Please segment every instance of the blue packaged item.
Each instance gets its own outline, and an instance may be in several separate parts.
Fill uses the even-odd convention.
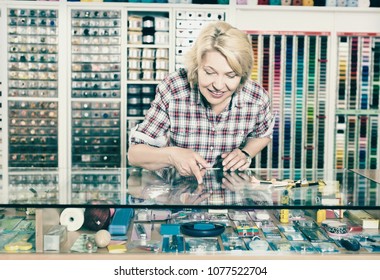
[[[108,232],[109,231],[111,235],[126,235],[129,225],[134,214],[134,210],[130,208],[117,208],[115,212],[111,222],[108,228]]]
[[[180,224],[162,224],[160,228],[160,234],[163,235],[176,235],[180,234]]]

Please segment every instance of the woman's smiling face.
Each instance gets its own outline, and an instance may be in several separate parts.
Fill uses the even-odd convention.
[[[205,54],[201,65],[198,70],[198,84],[200,92],[208,102],[215,113],[218,114],[223,111],[225,107],[229,104],[232,95],[240,84],[241,78],[232,69],[223,55],[217,51],[210,51]]]

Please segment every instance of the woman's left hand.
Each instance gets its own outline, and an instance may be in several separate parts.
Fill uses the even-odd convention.
[[[249,168],[251,162],[247,160],[247,157],[240,149],[236,149],[228,153],[223,153],[221,156],[223,160],[222,163],[224,172],[225,171],[229,170],[232,171],[238,170],[240,171],[247,170],[245,169]]]

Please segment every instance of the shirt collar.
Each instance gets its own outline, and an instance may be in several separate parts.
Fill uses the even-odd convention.
[[[201,96],[199,91],[198,87],[193,87],[195,88],[191,88],[191,90],[190,99],[191,103],[196,104],[202,104],[200,96]]]
[[[234,97],[232,101],[232,106],[239,108],[241,108],[243,106],[244,100],[244,96],[241,89],[236,93],[236,91],[233,96]]]

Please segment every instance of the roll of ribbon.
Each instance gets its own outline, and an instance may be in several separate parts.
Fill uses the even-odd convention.
[[[155,18],[155,30],[158,31],[169,31],[170,28],[169,23],[169,18],[157,16]],[[157,0],[156,2],[158,2]]]
[[[347,7],[358,7],[358,0],[348,0],[347,3]]]
[[[345,0],[337,0],[337,6],[342,7],[346,7],[347,5],[347,1]]]
[[[269,0],[269,4],[272,5],[281,5],[281,0]]]
[[[326,0],[314,0],[314,6],[326,6]]]
[[[88,229],[96,231],[107,228],[110,222],[111,217],[111,213],[109,208],[87,208],[84,212],[84,221],[83,225]]]
[[[84,222],[84,209],[80,208],[67,208],[62,211],[62,212],[60,216],[60,224],[63,225],[67,226],[67,230],[70,231],[75,231],[79,230],[82,226]]]
[[[303,0],[302,3],[303,6],[314,6],[314,0]]]

